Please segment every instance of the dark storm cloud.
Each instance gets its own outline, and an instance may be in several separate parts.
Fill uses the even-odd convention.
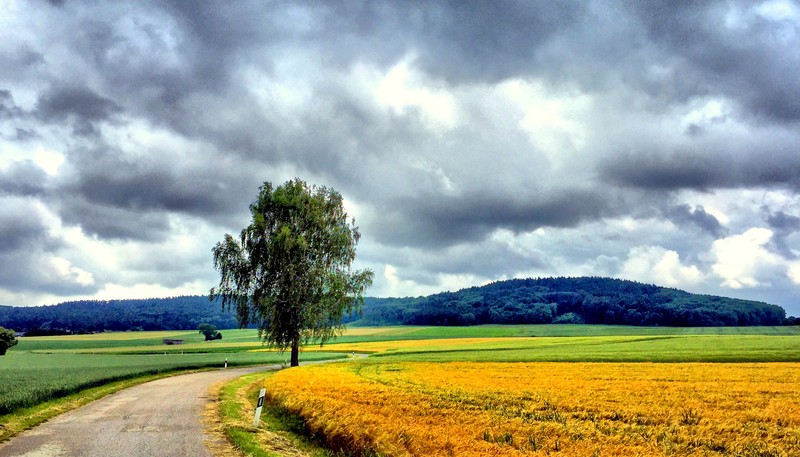
[[[92,272],[100,283],[124,284],[124,279],[176,287],[204,274],[181,266],[201,258],[158,249],[162,242],[198,232],[237,225],[263,180],[278,184],[290,174],[338,189],[359,209],[363,235],[372,241],[368,261],[375,266],[395,265],[398,278],[435,286],[442,274],[495,278],[517,272],[577,268],[594,259],[622,259],[633,246],[664,246],[692,262],[708,250],[710,239],[728,235],[724,226],[695,201],[684,202],[681,190],[712,192],[721,189],[773,189],[795,194],[800,188],[799,119],[800,59],[797,24],[757,14],[749,2],[528,2],[524,1],[366,2],[237,2],[228,3],[155,1],[133,2],[43,2],[27,4],[16,35],[0,45],[0,133],[10,160],[0,164],[0,197],[23,196],[59,215],[65,228],[78,227],[96,243],[126,241],[152,254],[128,261],[123,272]],[[441,128],[428,118],[425,106],[386,106],[375,85],[393,68],[406,66],[410,85],[456,100],[452,122]],[[788,211],[765,218],[774,232],[772,249],[788,258],[799,233]],[[503,244],[491,235],[525,234],[540,227],[575,229],[542,231],[558,242],[540,254],[539,235],[517,239],[525,248]],[[18,263],[23,249],[38,240],[12,231],[6,235],[12,249],[1,265]],[[22,157],[40,147],[37,164],[63,153],[67,158],[52,177]],[[503,90],[516,83],[542,100],[547,106],[524,106]],[[725,112],[711,117],[684,117],[707,101],[719,102]],[[8,275],[25,284],[36,285],[34,260]],[[666,217],[682,230],[705,234],[675,241],[670,224],[650,225],[657,217]],[[643,226],[628,233],[603,220],[620,217]],[[730,214],[734,233],[746,217]],[[56,274],[38,283],[54,291]],[[37,234],[36,221],[21,227]],[[573,95],[586,100],[575,109]]]
[[[107,160],[92,163],[90,167],[82,169],[77,182],[64,189],[81,196],[91,203],[106,206],[139,211],[212,212],[221,210],[223,202],[216,199],[214,193],[209,191],[205,177],[199,176],[195,177],[175,174],[172,170],[159,168],[154,164],[144,164],[120,160],[116,157],[107,156]]]
[[[78,196],[64,196],[64,199],[58,205],[59,212],[65,224],[79,226],[85,233],[103,239],[145,241],[157,241],[162,239],[169,233],[171,226],[167,213],[141,210],[128,210],[87,201]]]
[[[55,89],[44,94],[40,97],[37,106],[37,115],[46,120],[64,120],[73,116],[82,121],[93,122],[105,120],[120,111],[119,106],[109,99],[99,95],[85,87],[70,87]]]
[[[788,239],[794,235],[800,234],[800,217],[789,214],[783,211],[770,212],[767,208],[762,209],[767,213],[766,221],[773,232],[773,236],[770,240],[770,244],[774,250],[786,258],[791,259],[795,259],[799,256],[791,247],[797,247],[790,243]]]
[[[434,75],[441,75],[456,82],[477,81],[495,82],[522,74],[529,73],[544,62],[539,62],[539,54],[546,43],[578,21],[585,10],[584,2],[536,2],[514,1],[488,2],[476,1],[438,2],[428,9],[415,11],[421,18],[416,25],[414,46],[418,49],[423,68]]]
[[[172,101],[182,100],[202,84],[205,93],[223,93],[232,82],[229,71],[244,60],[270,72],[279,46],[301,46],[305,50],[318,48],[326,61],[339,67],[363,59],[393,63],[406,52],[416,52],[418,64],[431,75],[458,82],[493,81],[528,75],[544,76],[555,82],[567,77],[594,78],[584,86],[601,87],[622,83],[659,100],[660,109],[695,96],[718,95],[740,100],[755,113],[789,117],[798,93],[797,78],[788,78],[778,68],[797,68],[797,53],[780,45],[770,34],[764,18],[751,18],[747,28],[724,30],[725,3],[688,4],[681,8],[656,6],[638,9],[633,5],[612,3],[606,8],[582,3],[534,4],[525,2],[445,3],[427,7],[405,3],[331,4],[301,4],[264,8],[254,3],[240,3],[231,8],[213,8],[203,3],[167,3],[164,9],[177,19],[185,39],[180,50],[190,56],[176,74],[177,88],[184,92],[177,98],[170,96],[159,101],[173,126],[183,133],[209,138],[231,150],[268,159],[280,158],[317,169],[332,161],[340,165],[342,173],[348,171],[337,148],[348,141],[364,141],[363,128],[328,143],[328,148],[310,148],[291,153],[280,143],[281,129],[278,119],[263,118],[261,128],[275,134],[255,135],[251,124],[228,128],[192,121],[188,106]],[[610,181],[626,186],[656,189],[684,188],[703,190],[765,184],[797,185],[794,163],[787,169],[777,162],[750,160],[689,152],[643,154],[600,167]],[[167,80],[150,73],[158,65],[139,68],[135,80],[167,91]],[[670,81],[655,83],[647,69],[654,61],[668,70]],[[342,118],[320,119],[316,132],[335,132],[331,124],[343,125]],[[340,115],[354,112],[350,99],[337,109],[320,113]],[[353,119],[346,127],[375,124],[367,111],[365,123]],[[303,131],[295,137],[301,145],[316,136]],[[108,67],[114,80],[131,69]],[[767,108],[755,105],[773,99],[781,103]],[[705,127],[693,124],[686,128],[699,134]],[[615,71],[624,75],[621,80],[605,77]]]
[[[418,263],[423,269],[432,273],[442,272],[448,274],[471,274],[487,278],[493,278],[503,276],[512,276],[518,271],[545,270],[550,266],[540,253],[524,253],[511,249],[508,245],[491,240],[486,240],[477,245],[471,243],[459,246],[453,246],[440,252],[431,253]]]
[[[80,294],[91,294],[97,292],[98,288],[92,284],[83,284],[72,281],[68,271],[65,278],[64,270],[47,263],[51,258],[45,253],[33,251],[18,251],[0,252],[0,288],[14,292],[28,292],[53,294],[57,296],[74,296]]]
[[[43,121],[54,123],[71,122],[76,133],[87,135],[96,133],[96,127],[98,123],[110,120],[122,111],[118,105],[108,98],[101,96],[86,87],[61,87],[45,93],[39,98],[36,108],[35,115]]]
[[[15,128],[15,133],[14,138],[18,141],[23,142],[35,139],[40,138],[40,135],[34,131],[29,130],[20,128]]]
[[[411,2],[306,2],[267,5],[259,2],[237,2],[224,9],[202,2],[170,2],[163,4],[165,10],[178,19],[186,34],[198,42],[198,61],[209,61],[201,67],[221,72],[212,74],[214,81],[225,81],[225,63],[234,63],[254,48],[261,50],[258,58],[249,62],[270,70],[276,55],[272,52],[284,46],[318,50],[323,63],[333,68],[345,68],[357,60],[391,66],[408,51],[417,51],[424,68],[435,76],[457,81],[487,80],[497,81],[514,75],[530,67],[537,47],[566,23],[572,23],[582,3],[535,4],[523,2],[494,2],[460,1],[422,5]],[[482,65],[490,60],[493,65]]]
[[[445,246],[481,240],[498,228],[502,228],[517,232],[530,231],[540,227],[571,227],[586,221],[596,219],[613,212],[608,199],[593,191],[567,189],[552,195],[516,196],[485,195],[476,194],[463,197],[445,197],[437,195],[429,195],[411,199],[399,200],[385,208],[380,208],[382,219],[378,223],[377,236],[382,243],[393,245],[398,244],[420,246]]]
[[[12,95],[10,91],[6,90],[0,90],[0,119],[12,119],[21,117],[24,113],[15,103]]]
[[[114,24],[114,17],[122,21],[131,13],[110,3],[99,6],[108,21],[100,22],[85,14],[74,24],[79,33],[70,39],[84,64],[100,75],[105,94],[112,94],[117,107],[133,113],[145,113],[152,119],[166,123],[183,134],[202,137],[214,126],[194,123],[195,95],[233,97],[243,89],[234,76],[244,65],[272,74],[276,62],[294,47],[305,53],[314,52],[327,70],[347,68],[354,63],[363,61],[389,66],[409,52],[418,53],[419,64],[434,76],[457,81],[498,81],[531,70],[537,63],[533,55],[541,44],[572,21],[582,3],[553,4],[457,2],[426,6],[394,2],[265,4],[258,2],[237,2],[222,8],[207,2],[158,2],[160,14],[144,17],[135,16],[139,29],[135,43]],[[108,105],[94,103],[97,97],[88,99],[87,110],[96,114],[107,114]],[[68,68],[63,74],[65,81],[76,78]],[[84,5],[69,3],[65,8],[81,9]]]
[[[45,62],[42,54],[38,52],[28,43],[23,43],[8,50],[4,50],[0,49],[0,62],[4,62],[0,67],[0,77],[17,79],[29,76],[37,67]]]
[[[94,288],[69,281],[50,261],[50,256],[64,246],[63,241],[50,234],[48,225],[33,199],[25,198],[0,196],[0,288],[17,292],[30,291],[60,294],[69,294],[93,292]]]
[[[213,55],[229,63],[257,44],[263,50],[281,44],[306,48],[324,47],[328,52],[322,55],[325,63],[338,66],[361,60],[391,64],[409,50],[417,50],[424,68],[433,74],[457,81],[483,80],[496,81],[527,72],[536,61],[535,54],[542,44],[568,26],[576,23],[585,10],[582,2],[535,3],[516,1],[487,2],[473,1],[442,2],[426,5],[409,2],[376,1],[372,2],[339,2],[335,3],[301,2],[268,5],[258,2],[237,2],[225,8],[202,2],[162,2],[163,8],[180,21],[188,35],[196,39],[208,56]],[[268,58],[257,63],[270,63]],[[225,68],[217,62],[216,68]]]
[[[88,233],[104,238],[118,239],[157,240],[163,238],[171,229],[169,216],[183,214],[218,221],[237,213],[243,208],[226,204],[244,193],[255,195],[258,183],[253,182],[249,170],[217,166],[227,163],[221,158],[209,158],[210,163],[206,163],[204,153],[197,150],[192,160],[162,162],[158,151],[132,156],[112,146],[103,145],[90,148],[75,149],[69,152],[69,166],[50,194],[53,199],[59,202],[59,213],[66,222],[80,226]]]
[[[214,213],[225,210],[225,195],[219,190],[222,177],[232,177],[220,170],[215,173],[213,162],[200,164],[173,162],[164,163],[157,160],[129,157],[120,150],[111,149],[99,151],[78,151],[82,158],[74,160],[80,167],[74,187],[75,193],[84,197],[91,202],[133,210],[162,210],[193,214]],[[204,157],[201,152],[188,152],[187,156]],[[152,155],[157,155],[159,151],[151,151]]]
[[[800,79],[787,76],[800,74],[800,55],[797,51],[796,37],[800,30],[796,22],[788,20],[771,20],[753,12],[756,5],[748,1],[728,2],[690,2],[680,5],[670,2],[651,3],[627,2],[646,28],[649,39],[669,56],[678,59],[686,78],[695,81],[695,94],[718,93],[743,102],[755,114],[778,120],[792,122],[800,120],[800,105],[796,101],[800,95]]]
[[[43,196],[46,192],[46,185],[48,177],[45,171],[32,162],[29,161],[13,162],[6,170],[0,170],[0,195],[33,196]]]
[[[778,211],[773,214],[769,214],[767,220],[770,227],[775,230],[791,233],[791,232],[800,231],[800,217],[787,214],[782,211]]]
[[[667,158],[659,154],[626,155],[615,157],[602,166],[601,170],[604,178],[618,185],[637,187],[648,189],[661,190],[681,189],[686,188],[704,190],[710,188],[724,185],[726,181],[724,169],[715,166],[706,158],[693,155],[682,154]]]
[[[680,227],[693,226],[702,230],[717,238],[725,236],[727,232],[717,219],[712,215],[706,212],[702,206],[698,206],[693,208],[686,204],[682,204],[667,208],[665,212],[665,216],[674,223]]]
[[[220,8],[218,4],[203,2],[168,2],[157,2],[185,27],[187,35],[192,37],[200,48],[206,49],[209,54],[217,54],[235,57],[235,54],[256,44],[273,41],[279,38],[280,29],[289,29],[294,24],[280,24],[280,12],[291,9],[291,5],[267,5],[261,2],[251,1],[243,1],[232,4],[225,8]]]
[[[650,190],[663,191],[686,189],[705,191],[716,189],[748,187],[786,187],[800,190],[800,156],[795,145],[778,142],[772,145],[759,145],[756,151],[739,152],[740,145],[719,145],[715,147],[728,150],[708,151],[704,150],[706,146],[699,146],[696,152],[683,151],[672,153],[665,151],[658,153],[620,154],[610,158],[599,165],[600,176],[605,180],[618,185]]]
[[[54,239],[48,234],[46,225],[38,211],[31,200],[5,197],[0,196],[0,252],[6,253],[25,249],[30,250],[41,248],[51,249],[59,245],[58,241]],[[6,267],[13,268],[12,264]]]

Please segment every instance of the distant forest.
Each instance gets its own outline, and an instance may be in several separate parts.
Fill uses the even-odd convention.
[[[197,330],[200,324],[204,323],[213,325],[220,329],[239,328],[234,311],[223,311],[220,302],[210,302],[207,296],[181,296],[170,298],[136,299],[101,301],[87,300],[66,302],[50,306],[22,307],[0,306],[0,326],[31,335],[82,333],[90,333],[106,331],[179,330]]]
[[[694,294],[675,289],[623,280],[594,277],[576,278],[547,278],[506,280],[453,292],[445,292],[424,297],[390,298],[365,298],[362,316],[350,315],[346,321],[363,326],[396,325],[427,325],[532,324],[562,323],[606,324],[649,326],[723,326],[798,325],[798,318],[786,318],[784,308],[761,302]],[[222,330],[239,327],[233,311],[223,311],[219,302],[210,302],[206,296],[183,296],[179,297],[140,300],[74,301],[51,306],[25,307],[0,306],[0,326],[29,334],[89,333],[107,331],[172,330],[196,330],[201,323],[211,324]]]
[[[518,279],[495,282],[484,286],[414,298],[367,298],[359,324],[368,326],[385,325],[451,325],[568,323],[649,326],[744,326],[798,324],[796,317],[787,319],[783,307],[760,302],[689,293],[681,290],[623,280],[597,277],[563,278]]]

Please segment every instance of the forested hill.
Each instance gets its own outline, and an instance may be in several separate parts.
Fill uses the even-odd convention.
[[[760,302],[693,294],[679,290],[608,278],[585,277],[581,278],[555,278],[521,279],[495,282],[485,286],[415,298],[366,298],[361,318],[352,315],[349,320],[364,325],[466,325],[489,324],[565,323],[679,326],[742,326],[796,323],[796,319],[785,320],[785,311],[781,307]],[[72,333],[138,330],[194,330],[202,323],[212,324],[221,329],[238,327],[234,312],[222,310],[219,302],[210,302],[206,296],[184,296],[180,297],[141,300],[75,301],[51,306],[25,307],[0,306],[0,326],[20,332],[47,333],[67,332]]]
[[[220,301],[210,302],[207,296],[182,296],[168,298],[115,300],[107,301],[73,301],[50,306],[22,307],[0,306],[0,326],[20,332],[47,333],[80,333],[110,331],[149,330],[196,330],[201,323],[213,324],[218,328],[238,328],[234,311],[222,311]]]
[[[785,309],[762,302],[693,294],[680,290],[616,279],[593,277],[555,278],[519,279],[495,282],[484,286],[414,298],[366,298],[362,318],[357,322],[362,325],[466,325],[489,324],[566,323],[609,324],[649,326],[729,326],[780,325],[785,322]]]

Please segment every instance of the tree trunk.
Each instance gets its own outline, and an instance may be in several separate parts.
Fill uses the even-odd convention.
[[[299,366],[299,339],[295,339],[292,343],[291,350],[291,359],[290,366],[293,367]]]

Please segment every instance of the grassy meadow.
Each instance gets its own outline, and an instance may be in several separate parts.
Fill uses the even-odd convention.
[[[203,336],[194,331],[100,333],[101,334],[40,337],[21,337],[18,344],[10,349],[0,360],[0,428],[0,442],[54,415],[125,387],[157,377],[188,370],[222,368],[227,360],[229,366],[272,364],[288,364],[288,355],[275,352],[250,352],[251,348],[262,348],[255,331],[222,331],[230,340],[203,341]],[[303,354],[302,360],[317,360],[341,357],[345,355],[319,352]],[[163,344],[162,338],[184,339],[187,344],[168,346]]]
[[[389,327],[353,327],[321,348],[314,345],[305,346],[307,351],[376,352],[365,345],[363,349],[354,349],[352,344],[420,341],[437,339],[494,338],[593,337],[637,337],[660,336],[679,337],[702,336],[750,336],[759,337],[782,336],[800,336],[800,327],[713,327],[691,328],[610,326],[594,325],[556,324],[552,325],[492,325],[465,327],[423,327],[411,326]],[[39,353],[71,353],[152,354],[202,352],[236,352],[267,349],[258,337],[256,330],[248,329],[222,330],[223,339],[209,342],[203,341],[203,336],[195,331],[127,332],[61,336],[21,338],[20,343],[11,350]],[[185,343],[181,345],[166,346],[161,343],[163,338],[183,339]]]
[[[0,382],[4,387],[0,392],[0,416],[62,396],[107,383],[138,376],[190,369],[222,368],[227,357],[229,366],[268,364],[280,364],[286,362],[286,356],[278,353],[263,353],[241,352],[228,353],[154,354],[141,355],[79,354],[60,353],[56,354],[37,354],[14,352],[0,359]],[[304,360],[315,360],[331,358],[331,354],[319,353],[305,354]]]

